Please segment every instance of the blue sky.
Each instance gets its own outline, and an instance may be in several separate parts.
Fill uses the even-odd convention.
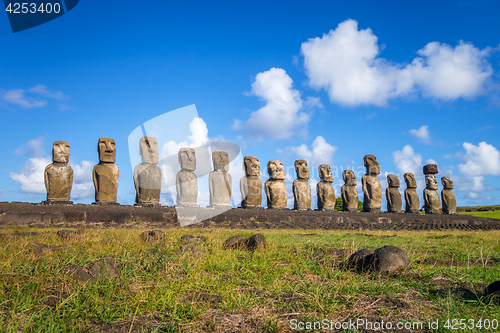
[[[134,201],[131,158],[127,138],[138,126],[164,113],[194,104],[199,118],[193,123],[178,119],[183,138],[173,136],[171,145],[159,148],[169,154],[181,144],[195,146],[216,140],[234,142],[240,146],[242,156],[251,155],[260,159],[264,179],[266,162],[275,158],[284,161],[290,187],[295,175],[293,165],[294,159],[307,159],[311,170],[311,184],[314,192],[318,164],[325,163],[332,165],[336,194],[340,195],[341,171],[348,168],[356,170],[360,182],[364,154],[376,154],[382,173],[379,178],[385,190],[387,173],[397,174],[404,190],[402,174],[414,171],[421,193],[424,188],[422,166],[431,161],[437,162],[441,176],[447,175],[454,181],[458,205],[499,204],[500,198],[500,39],[499,2],[494,0],[460,1],[285,1],[219,2],[193,1],[173,2],[163,1],[114,3],[82,0],[72,11],[51,22],[17,34],[11,32],[6,13],[0,16],[0,110],[2,114],[0,152],[0,201],[44,201],[43,169],[50,160],[52,141],[65,140],[71,144],[71,162],[76,175],[72,195],[74,202],[89,203],[93,201],[91,169],[98,162],[96,149],[98,137],[115,138],[117,148],[117,164],[120,168],[119,201],[128,205]],[[241,174],[236,159],[232,166],[235,197],[239,191],[237,182]],[[173,203],[164,197],[163,204]]]

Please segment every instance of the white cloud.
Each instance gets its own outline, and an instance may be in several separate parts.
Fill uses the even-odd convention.
[[[401,151],[395,151],[392,153],[392,157],[397,168],[401,175],[405,173],[413,173],[415,177],[419,176],[422,172],[422,156],[419,154],[414,152],[414,149],[409,145],[405,145]]]
[[[480,50],[469,43],[460,42],[455,48],[449,45],[432,42],[417,52],[419,56],[413,60],[411,64],[394,64],[379,56],[380,50],[377,37],[370,28],[358,30],[358,24],[355,20],[349,19],[339,24],[337,28],[320,37],[312,38],[302,44],[301,51],[304,58],[304,66],[311,87],[318,89],[325,89],[328,93],[331,101],[349,106],[366,105],[385,105],[389,99],[407,95],[419,89],[426,96],[447,100],[453,100],[459,98],[471,98],[483,94],[485,83],[493,73],[490,63],[485,59],[491,52],[491,48]]]
[[[431,140],[430,139],[430,132],[428,128],[428,125],[424,125],[417,129],[410,129],[409,133],[424,143],[429,144]]]
[[[436,164],[437,166],[437,161],[435,161],[435,160],[431,158],[432,159],[428,159],[426,162],[426,164]]]
[[[95,190],[93,184],[92,173],[94,165],[94,162],[90,161],[82,160],[79,165],[72,162],[69,163],[73,170],[73,184],[72,188],[71,197],[73,199],[94,198],[95,194]]]
[[[2,97],[3,101],[26,108],[43,107],[47,105],[47,100],[43,100],[31,98],[26,97],[24,93],[26,92],[22,89],[14,89],[5,92]]]
[[[191,122],[189,127],[191,134],[187,139],[189,140],[178,143],[172,140],[164,144],[161,151],[160,159],[174,155],[177,155],[181,148],[193,148],[205,145],[209,142],[208,131],[207,125],[203,119],[196,116]]]
[[[278,139],[286,139],[292,136],[297,128],[306,125],[310,121],[310,117],[307,113],[299,111],[303,108],[303,103],[298,90],[293,89],[293,80],[287,75],[286,71],[280,68],[273,68],[264,72],[258,73],[252,86],[251,94],[256,96],[264,100],[266,104],[256,111],[252,112],[249,119],[244,123],[240,120],[236,119],[231,127],[236,130],[242,129],[258,140],[265,138]],[[310,106],[322,107],[318,99],[309,99],[306,104]]]
[[[322,164],[331,164],[333,161],[333,156],[338,147],[328,144],[325,139],[321,136],[317,136],[313,142],[310,150],[306,144],[303,144],[297,147],[293,147],[289,148],[299,159],[304,159],[308,161],[311,166],[316,166]]]
[[[464,142],[463,146],[466,151],[464,158],[465,160],[465,164],[460,164],[458,167],[461,173],[468,176],[475,177],[485,175],[500,175],[500,152],[492,145],[482,142],[476,146],[470,143]]]
[[[13,152],[14,154],[19,155],[33,157],[40,157],[46,154],[43,148],[43,142],[45,139],[43,136],[29,141],[27,143],[21,146]]]
[[[46,166],[52,162],[51,157],[34,157],[29,159],[22,168],[20,173],[10,173],[10,179],[15,182],[20,184],[21,188],[21,192],[26,193],[32,193],[41,194],[46,193],[44,182],[44,171]]]
[[[44,97],[47,97],[60,100],[66,100],[70,99],[70,96],[65,94],[60,91],[50,92],[52,91],[48,90],[46,86],[42,84],[39,84],[29,89],[29,91],[37,94]]]

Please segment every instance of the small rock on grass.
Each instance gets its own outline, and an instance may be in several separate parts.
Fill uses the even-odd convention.
[[[200,254],[204,254],[208,251],[204,250],[202,250],[194,246],[181,246],[180,249],[183,252],[188,252],[192,254],[198,255]]]
[[[371,259],[371,265],[375,271],[380,272],[384,274],[389,274],[405,269],[409,264],[409,260],[406,254],[403,250],[398,247],[391,245],[387,245],[377,249],[373,255]]]
[[[488,285],[485,289],[485,291],[484,295],[487,297],[492,297],[496,303],[500,304],[500,280],[498,281],[496,281]]]
[[[63,248],[63,246],[50,246],[50,245],[34,243],[34,244],[31,245],[31,249],[32,253],[36,256],[42,255],[47,253],[50,251],[54,251],[59,250]]]
[[[90,272],[93,277],[97,279],[104,275],[110,279],[116,278],[120,276],[120,272],[115,260],[108,256],[105,256],[97,261],[91,268]]]
[[[264,236],[261,234],[256,234],[248,238],[241,236],[235,236],[231,237],[225,241],[223,245],[223,249],[241,249],[253,251],[265,248],[266,241]]]
[[[68,272],[69,275],[76,281],[85,283],[95,281],[94,277],[81,268],[75,265],[71,264],[67,266]]]
[[[181,242],[184,244],[200,244],[204,243],[207,239],[206,237],[201,235],[197,237],[195,237],[191,235],[183,235],[181,238]]]
[[[81,237],[81,235],[82,231],[66,230],[58,230],[56,234],[63,239],[69,240],[70,239],[77,239]]]
[[[164,232],[160,230],[152,230],[141,233],[140,238],[145,242],[156,242],[162,240],[164,237]]]

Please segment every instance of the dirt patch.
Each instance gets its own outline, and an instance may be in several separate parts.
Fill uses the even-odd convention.
[[[222,302],[223,301],[223,297],[218,295],[213,295],[205,292],[191,291],[186,294],[186,296],[182,299],[185,301],[195,303],[209,303],[212,305],[216,305]]]
[[[121,321],[113,323],[92,323],[92,328],[97,330],[100,332],[110,333],[123,332],[135,332],[133,333],[151,332],[156,329],[159,332],[178,332],[175,330],[176,324],[164,320],[163,316],[153,315],[149,316],[139,316],[129,320]]]

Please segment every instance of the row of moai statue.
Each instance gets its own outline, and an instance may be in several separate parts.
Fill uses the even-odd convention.
[[[144,206],[158,206],[160,197],[162,172],[159,166],[159,152],[156,137],[141,137],[139,146],[142,162],[134,168],[134,183],[136,191],[136,204]],[[116,204],[119,172],[116,164],[116,149],[114,139],[100,138],[98,142],[99,163],[93,168],[93,179],[95,190],[95,204],[106,205]],[[43,203],[69,203],[73,179],[73,169],[68,165],[70,146],[66,141],[56,141],[53,145],[53,163],[47,166],[44,173],[48,199]],[[181,169],[176,175],[177,207],[197,207],[198,186],[197,182],[195,149],[182,147],[177,154]],[[209,177],[210,207],[231,207],[232,179],[229,173],[229,162],[228,153],[216,151],[212,155],[214,171],[210,172]],[[262,183],[260,179],[260,164],[257,157],[247,156],[243,162],[244,177],[239,181],[243,208],[261,207],[262,197]],[[382,194],[378,176],[380,172],[379,164],[374,155],[365,155],[364,160],[366,174],[362,176],[363,200],[363,212],[379,212],[381,208]],[[272,160],[267,163],[268,180],[264,184],[268,208],[287,208],[287,198],[284,167],[281,161]],[[309,169],[305,160],[297,160],[294,165],[298,178],[293,182],[294,210],[311,210],[311,192],[309,182]],[[334,189],[332,185],[334,179],[329,165],[323,164],[317,168],[321,181],[316,184],[318,210],[334,210],[336,201]],[[423,167],[426,185],[424,192],[424,209],[427,214],[440,213],[440,200],[437,192],[438,186],[435,176],[438,172],[436,164],[429,164]],[[341,188],[343,211],[358,212],[358,202],[357,181],[353,170],[344,170],[342,174],[344,183]],[[386,190],[387,211],[396,213],[402,210],[402,199],[399,191],[400,183],[396,175],[390,174],[387,177],[388,186]],[[407,187],[404,192],[407,213],[420,213],[420,207],[416,181],[413,173],[406,173],[404,177]],[[441,193],[443,214],[456,214],[456,201],[453,191],[453,183],[449,177],[441,177],[444,188]]]

